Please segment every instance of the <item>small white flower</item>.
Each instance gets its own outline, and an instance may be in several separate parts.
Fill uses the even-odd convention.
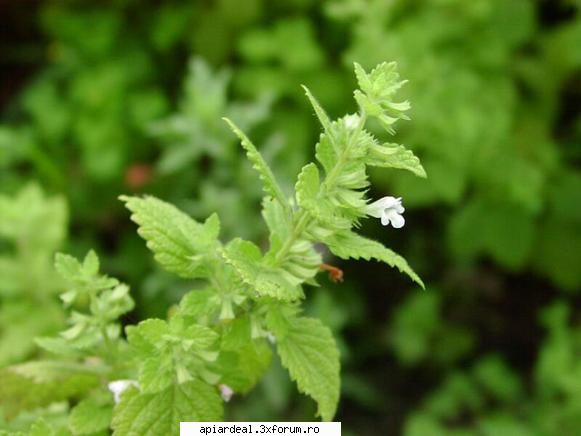
[[[405,220],[403,216],[401,215],[405,210],[401,202],[401,198],[397,198],[389,196],[386,196],[372,203],[367,206],[367,214],[376,218],[380,218],[382,225],[386,226],[390,224],[395,228],[400,228],[404,226]]]
[[[114,400],[116,404],[120,401],[122,393],[126,390],[131,386],[139,388],[139,384],[134,380],[115,380],[117,381],[109,382],[108,387],[109,391],[113,394]]]
[[[359,125],[360,119],[358,115],[357,114],[353,114],[345,117],[344,120],[345,126],[350,130],[354,130]]]
[[[226,402],[229,402],[232,397],[234,393],[234,392],[231,387],[225,384],[221,384],[218,386],[219,388],[222,399]]]

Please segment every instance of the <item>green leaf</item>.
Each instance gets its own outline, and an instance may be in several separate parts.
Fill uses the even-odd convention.
[[[337,151],[334,146],[331,138],[329,134],[326,133],[321,135],[319,141],[316,145],[315,150],[316,151],[315,155],[316,159],[320,162],[324,169],[326,173],[330,173],[335,165],[337,164],[338,159],[338,155]]]
[[[148,319],[135,326],[127,328],[128,341],[136,356],[139,373],[139,383],[144,393],[151,393],[161,391],[177,381],[182,382],[198,376],[208,381],[217,377],[208,370],[208,365],[218,357],[214,346],[218,338],[218,334],[208,327],[197,324],[193,324],[183,316],[174,315],[168,323],[162,320],[154,319]]]
[[[300,206],[306,209],[312,209],[312,205],[316,202],[320,187],[319,171],[315,163],[309,163],[303,167],[300,173],[295,187],[297,202]]]
[[[222,377],[220,382],[225,384],[232,388],[235,392],[248,392],[256,384],[267,369],[271,361],[272,355],[270,347],[264,339],[253,339],[251,332],[251,322],[248,316],[234,320],[225,327],[222,337],[221,346],[221,352],[217,364]]]
[[[102,291],[113,287],[119,284],[118,280],[104,275],[99,275],[99,261],[95,252],[91,250],[85,257],[83,264],[69,254],[57,253],[55,257],[55,268],[62,278],[67,282],[68,288],[66,292],[60,295],[61,300],[67,305],[72,305],[75,301],[80,301],[84,304],[91,297]]]
[[[415,282],[425,289],[425,285],[419,277],[411,268],[405,259],[390,249],[376,241],[368,239],[350,231],[343,231],[335,234],[323,241],[335,255],[341,258],[346,259],[350,258],[357,259],[361,258],[366,260],[375,259],[379,261],[384,262],[393,267],[397,267],[398,270],[406,274]]]
[[[393,102],[394,94],[407,82],[399,80],[399,75],[396,70],[396,62],[386,63],[385,62],[375,67],[368,75],[359,64],[355,63],[355,73],[361,90],[355,90],[354,95],[363,112],[370,116],[377,117],[385,129],[390,133],[394,134],[393,124],[400,119],[408,119],[404,112],[410,108],[408,101],[400,102]]]
[[[278,340],[284,339],[292,327],[291,321],[297,317],[298,310],[297,306],[285,304],[284,305],[280,304],[276,305],[269,305],[269,309],[266,315],[265,319],[267,327]]]
[[[291,231],[291,217],[286,212],[280,203],[270,197],[265,197],[263,200],[263,207],[262,214],[270,232],[271,250],[275,249],[276,239],[279,243],[282,241],[287,239]]]
[[[320,122],[324,129],[324,130],[327,135],[332,135],[331,121],[325,111],[321,106],[314,96],[312,95],[310,91],[306,86],[302,85],[306,95],[310,102]]]
[[[170,332],[167,322],[159,319],[148,319],[135,326],[130,326],[126,328],[128,341],[138,361],[139,377],[139,381],[142,388],[145,392],[154,392],[162,390],[171,385],[175,377],[175,371],[171,355],[166,347],[166,341],[164,338],[169,337]]]
[[[260,296],[266,296],[275,298],[284,301],[292,301],[303,297],[303,293],[298,281],[293,275],[281,268],[276,268],[265,265],[259,248],[251,242],[237,238],[230,243],[222,253],[224,258],[236,271],[243,282],[250,286],[252,290]]]
[[[270,168],[255,146],[250,140],[231,120],[224,118],[234,133],[240,138],[242,146],[246,151],[248,159],[250,160],[253,165],[254,169],[258,172],[263,184],[264,191],[269,195],[276,199],[286,209],[288,209],[288,201],[273,174]]]
[[[148,248],[154,253],[156,261],[167,270],[185,278],[207,277],[207,255],[216,249],[217,239],[219,231],[219,221],[216,215],[209,217],[204,224],[200,224],[173,206],[154,197],[141,198],[122,196],[121,198],[132,213],[131,219],[139,225],[138,233],[147,241]]]
[[[81,357],[82,353],[75,347],[62,337],[37,337],[33,340],[38,346],[47,351],[51,353],[63,356],[72,357]]]
[[[68,218],[67,206],[64,197],[46,197],[40,187],[35,184],[28,184],[13,197],[9,197],[0,195],[0,236],[16,241],[29,247],[34,247],[38,251],[49,255],[60,246],[66,234],[66,229]]]
[[[220,301],[213,289],[196,289],[187,293],[180,302],[180,314],[184,316],[191,317],[195,320],[204,319],[212,320],[220,308]]]
[[[100,267],[99,259],[94,250],[90,250],[85,257],[82,268],[85,274],[89,275],[89,276],[98,274]]]
[[[112,289],[103,291],[100,295],[91,302],[90,308],[93,315],[102,320],[106,320],[110,322],[114,322],[122,315],[130,311],[134,308],[134,302],[129,293],[129,288],[126,284],[121,284]]]
[[[69,434],[64,428],[60,429],[53,425],[49,425],[44,419],[40,418],[35,422],[32,425],[27,436],[64,436]]]
[[[64,323],[64,318],[61,305],[55,300],[46,300],[41,304],[37,301],[32,300],[28,301],[15,298],[0,299],[0,367],[23,361],[36,350],[34,340],[38,335],[57,333]],[[0,275],[1,282],[4,277]]]
[[[426,173],[418,158],[412,152],[401,145],[395,144],[387,144],[381,145],[371,144],[368,149],[369,153],[366,162],[368,165],[386,168],[395,168],[409,171],[420,177],[425,178],[427,177]]]
[[[176,372],[173,360],[169,350],[161,350],[158,354],[145,358],[139,365],[138,379],[143,393],[152,393],[161,391],[167,388],[176,382]]]
[[[130,345],[135,348],[136,352],[144,355],[155,354],[157,349],[155,344],[161,344],[163,337],[169,333],[169,327],[166,321],[159,319],[150,318],[141,322],[135,326],[128,326],[126,329],[127,337]]]
[[[54,266],[58,273],[64,278],[68,278],[75,277],[81,275],[83,268],[79,261],[74,257],[67,254],[61,253],[56,253]]]
[[[69,416],[69,427],[73,434],[77,435],[92,434],[109,429],[112,417],[112,404],[92,398],[87,398],[78,403],[71,412]]]
[[[41,407],[45,407],[53,403],[76,397],[90,390],[99,383],[100,377],[98,373],[82,372],[76,368],[72,368],[61,362],[32,362],[0,370],[0,406],[8,417],[12,417],[23,411],[35,409]]]
[[[184,421],[194,421],[198,422],[211,421],[221,421],[223,416],[223,405],[219,394],[215,388],[203,382],[195,380],[180,384],[176,384],[160,392],[152,394],[139,393],[137,389],[131,388],[124,393],[120,402],[115,408],[112,426],[114,430],[114,436],[157,436],[161,435],[174,436],[179,436],[179,422]]]
[[[249,392],[260,380],[270,365],[272,358],[272,352],[270,347],[264,339],[253,340],[240,347],[235,351],[225,351],[221,353],[217,363],[221,377],[220,382],[229,386],[236,392],[245,393]]]
[[[331,421],[335,413],[339,399],[340,387],[340,381],[339,374],[340,370],[339,353],[331,331],[318,320],[310,318],[293,318],[290,328],[286,336],[278,341],[277,349],[284,367],[288,369],[292,379],[296,381],[300,391],[312,397],[318,404],[318,414],[325,421]]]

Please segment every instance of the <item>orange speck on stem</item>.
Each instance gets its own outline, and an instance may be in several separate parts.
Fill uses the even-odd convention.
[[[343,272],[340,268],[327,264],[324,263],[320,265],[320,270],[327,271],[329,274],[329,278],[332,282],[336,283],[338,282],[342,282],[343,280],[344,273]]]

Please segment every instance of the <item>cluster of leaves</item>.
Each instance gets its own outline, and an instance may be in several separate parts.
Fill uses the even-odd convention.
[[[36,343],[50,355],[45,358],[7,367],[1,370],[2,384],[0,388],[0,409],[7,420],[5,424],[9,435],[62,434],[94,434],[107,430],[110,426],[114,406],[113,398],[107,388],[107,381],[125,378],[133,374],[132,357],[126,341],[122,338],[119,317],[133,309],[134,303],[129,294],[128,286],[99,273],[99,261],[95,253],[90,251],[81,263],[69,255],[57,254],[54,266],[65,282],[65,290],[59,297],[68,313],[67,328],[54,336],[37,337]]]
[[[57,331],[64,321],[62,309],[53,296],[62,288],[62,284],[52,268],[52,259],[54,251],[62,246],[65,238],[68,212],[64,199],[60,197],[47,197],[37,185],[28,184],[13,196],[0,195],[0,366],[21,361],[30,356],[34,350],[33,340],[37,335]]]
[[[65,193],[73,209],[72,223],[77,232],[74,252],[81,253],[92,247],[106,250],[103,235],[116,240],[117,250],[105,259],[108,268],[128,278],[131,283],[145,284],[147,301],[139,306],[146,316],[156,312],[156,307],[173,303],[179,295],[160,291],[167,285],[175,283],[165,275],[151,272],[150,261],[139,252],[136,237],[128,232],[121,239],[117,234],[126,217],[110,193],[147,189],[179,206],[199,219],[214,211],[221,212],[225,234],[255,238],[266,234],[259,226],[259,187],[247,167],[239,165],[240,152],[220,117],[228,115],[247,130],[263,119],[273,100],[294,99],[292,106],[280,104],[270,114],[269,129],[258,137],[263,139],[265,156],[279,161],[281,184],[288,185],[306,158],[316,125],[302,98],[296,98],[296,83],[310,83],[330,101],[342,95],[345,81],[320,77],[323,51],[317,47],[311,23],[306,18],[294,21],[282,18],[276,27],[277,41],[287,48],[272,80],[265,81],[259,63],[272,60],[262,57],[254,63],[252,55],[244,56],[244,62],[257,68],[240,69],[229,88],[229,71],[213,73],[206,62],[221,63],[244,51],[237,44],[242,35],[261,28],[266,7],[261,1],[249,1],[242,12],[227,0],[211,4],[200,2],[169,2],[144,8],[141,2],[133,0],[109,1],[84,5],[46,1],[39,5],[39,26],[47,43],[34,52],[43,55],[34,61],[45,65],[10,106],[0,131],[0,169],[0,183],[9,192],[18,189],[28,177],[36,179],[49,189]],[[284,18],[286,9],[304,13],[305,6],[289,1],[276,13]],[[230,103],[232,92],[256,102],[252,104]],[[191,52],[199,56],[188,71],[185,60]],[[187,73],[183,96],[175,103],[182,79]],[[272,41],[272,35],[264,33],[262,42]],[[284,90],[268,85],[285,82]],[[302,61],[304,54],[317,61]],[[297,42],[296,34],[306,35]],[[337,74],[327,69],[328,77]],[[78,37],[90,28],[90,34]],[[296,59],[289,67],[288,59]]]
[[[230,102],[226,99],[231,73],[227,71],[213,72],[202,59],[194,59],[190,63],[178,112],[153,123],[150,128],[152,136],[163,146],[163,152],[157,165],[157,173],[161,181],[172,186],[164,189],[172,195],[169,199],[184,204],[185,209],[196,217],[205,217],[216,211],[223,219],[227,237],[233,232],[243,232],[243,236],[256,237],[265,232],[258,226],[256,210],[260,204],[261,192],[250,169],[240,157],[239,148],[220,117],[226,116],[237,120],[243,130],[248,130],[264,119],[268,112],[270,98],[265,95],[255,103]],[[192,187],[181,188],[184,184],[183,172],[189,173],[188,177],[196,186],[196,192],[192,193],[196,200],[185,204],[184,199]],[[267,141],[271,148],[262,151],[269,157],[275,152],[276,141]],[[211,168],[203,168],[200,164],[203,159],[209,159],[205,164]]]
[[[289,201],[266,162],[251,141],[231,121],[227,121],[240,139],[249,159],[261,177],[266,196],[263,201],[263,215],[270,232],[270,248],[264,253],[252,242],[237,237],[224,246],[218,239],[219,221],[216,214],[200,224],[167,203],[154,198],[122,197],[139,227],[139,234],[145,239],[162,267],[184,278],[206,279],[206,287],[191,292],[182,299],[179,309],[166,326],[163,321],[145,321],[129,332],[129,343],[156,343],[151,336],[167,330],[177,336],[171,353],[155,356],[158,351],[139,346],[142,352],[150,353],[151,365],[145,354],[139,374],[144,396],[151,388],[156,392],[175,383],[198,379],[210,384],[220,381],[238,392],[245,392],[252,388],[270,361],[270,352],[266,344],[266,336],[273,335],[280,359],[302,391],[314,398],[319,406],[318,413],[325,421],[333,418],[339,397],[339,355],[330,331],[319,320],[301,316],[298,304],[304,297],[303,283],[313,283],[322,261],[313,244],[322,242],[339,257],[374,258],[397,267],[415,280],[422,283],[403,259],[379,243],[358,235],[350,229],[365,213],[366,163],[387,167],[405,167],[421,173],[420,162],[401,146],[381,145],[364,129],[366,116],[385,116],[391,109],[392,123],[403,116],[391,97],[401,85],[393,64],[381,64],[368,75],[357,65],[356,70],[361,90],[355,94],[360,104],[360,114],[349,115],[332,122],[307,89],[307,94],[324,129],[317,147],[317,158],[324,170],[325,177],[321,181],[318,166],[313,163],[306,165],[299,174],[295,189],[295,201]],[[374,160],[372,149],[384,150],[387,157],[384,161]],[[201,336],[199,356],[191,357],[196,335]],[[178,360],[173,355],[181,356],[186,350],[191,358]],[[220,338],[220,353],[211,348]],[[187,331],[180,344],[180,329]]]
[[[423,184],[405,175],[377,175],[378,184],[381,180],[402,194],[411,208],[446,204],[454,207],[445,224],[449,254],[455,261],[468,263],[482,257],[490,258],[506,269],[520,271],[531,266],[563,288],[574,289],[581,285],[581,273],[570,265],[567,253],[581,250],[578,209],[565,211],[562,205],[565,197],[572,203],[581,191],[581,173],[566,160],[577,157],[567,144],[571,137],[555,137],[555,126],[559,119],[560,90],[581,66],[581,58],[576,42],[581,36],[581,21],[579,17],[558,28],[544,28],[536,19],[536,2],[527,0],[427,1],[420,7],[405,1],[386,2],[338,1],[328,6],[328,13],[335,18],[353,20],[353,38],[344,56],[346,63],[356,60],[364,65],[373,65],[383,59],[397,59],[406,77],[416,85],[407,94],[414,103],[415,128],[402,131],[401,139],[419,152],[433,183]]]
[[[343,293],[319,291],[305,304],[307,313],[321,317],[333,330],[345,357],[342,393],[351,401],[345,419],[383,419],[390,404],[405,404],[411,392],[384,385],[372,368],[393,363],[394,379],[404,380],[408,370],[445,377],[457,362],[478,368],[479,348],[491,343],[491,325],[502,322],[506,330],[536,331],[534,315],[506,316],[505,306],[541,295],[553,295],[558,288],[570,291],[566,298],[574,305],[581,277],[577,262],[581,236],[578,113],[568,99],[576,98],[580,61],[581,14],[577,0],[472,0],[380,1],[246,0],[242,9],[234,0],[209,2],[121,0],[81,3],[39,1],[40,51],[13,44],[19,59],[42,55],[28,60],[42,65],[31,81],[12,80],[9,67],[5,89],[15,92],[12,83],[25,83],[24,92],[4,107],[0,138],[0,189],[12,202],[29,179],[36,179],[50,192],[60,192],[71,204],[72,253],[84,253],[90,245],[104,252],[104,269],[131,282],[137,304],[135,319],[160,316],[189,289],[191,283],[153,269],[115,196],[128,190],[146,189],[199,219],[219,211],[223,241],[237,235],[263,243],[267,236],[259,219],[259,189],[247,167],[237,165],[233,138],[217,117],[227,114],[264,146],[260,148],[286,194],[295,175],[311,151],[312,139],[320,132],[310,104],[295,91],[298,83],[306,83],[332,115],[352,111],[352,102],[343,91],[352,86],[351,64],[354,59],[366,67],[393,58],[411,84],[402,90],[413,103],[413,129],[399,128],[400,139],[418,152],[431,176],[428,184],[400,172],[370,172],[374,193],[382,190],[403,197],[415,230],[393,240],[434,287],[400,305],[398,293],[384,292],[394,275],[378,281],[364,266],[347,270]],[[0,363],[24,360],[33,351],[31,337],[57,329],[63,322],[62,311],[49,296],[61,286],[49,267],[52,248],[40,248],[40,232],[29,232],[26,252],[45,259],[46,270],[34,279],[12,236],[2,236],[2,276],[12,289],[0,283]],[[275,358],[258,393],[229,409],[238,417],[311,416],[294,399],[284,372]],[[7,228],[27,220],[25,211],[37,202],[31,195],[15,209],[19,215]],[[258,101],[246,107],[256,116],[247,125],[232,101]],[[36,229],[56,228],[65,222],[56,213],[39,220]],[[194,54],[220,70],[215,74],[198,59],[186,75],[186,62]],[[19,289],[34,289],[47,296],[33,304]],[[342,341],[337,331],[348,324],[350,342]],[[377,344],[367,332],[385,329]],[[526,348],[531,340],[509,336],[518,344]],[[550,283],[527,285],[542,274]],[[495,287],[510,275],[518,282]],[[529,368],[518,368],[527,386]],[[364,335],[353,341],[354,323]],[[519,293],[521,278],[527,284],[526,295]],[[439,422],[449,429],[459,418]],[[480,305],[493,294],[495,305]],[[270,107],[268,121],[258,115]],[[480,270],[483,258],[493,266]],[[468,286],[454,286],[459,276]],[[578,329],[571,327],[566,335],[575,336]],[[561,405],[555,401],[552,413],[558,413]],[[267,90],[269,106],[260,98]],[[50,434],[39,422],[39,433]],[[388,307],[394,317],[385,320]]]
[[[112,427],[118,436],[140,433],[177,434],[180,420],[215,421],[223,419],[223,404],[217,385],[224,385],[238,393],[246,393],[254,387],[269,366],[272,356],[269,340],[275,344],[279,358],[300,391],[312,397],[318,405],[318,415],[327,422],[335,415],[340,393],[340,358],[332,332],[318,319],[300,315],[305,283],[317,287],[316,277],[323,260],[315,245],[321,242],[340,258],[375,259],[397,267],[420,285],[424,285],[404,259],[380,243],[357,234],[353,229],[366,214],[367,165],[405,169],[425,177],[425,172],[414,154],[399,144],[381,143],[365,129],[367,118],[377,118],[389,133],[410,104],[393,100],[402,83],[393,63],[382,63],[367,74],[359,64],[354,65],[359,87],[354,94],[360,111],[332,121],[306,87],[306,93],[323,128],[315,151],[318,162],[305,165],[297,178],[294,198],[287,197],[262,155],[241,130],[226,118],[264,184],[263,216],[270,232],[269,246],[265,253],[252,242],[237,237],[224,245],[219,239],[220,221],[215,213],[201,224],[168,203],[153,197],[121,196],[159,265],[184,279],[203,279],[203,285],[187,293],[167,320],[150,318],[126,329],[127,341],[122,338],[119,318],[134,307],[127,286],[99,273],[99,261],[91,251],[81,263],[67,255],[57,255],[56,268],[69,284],[61,299],[70,310],[69,327],[56,337],[38,338],[37,344],[64,360],[31,362],[4,369],[1,395],[3,407],[9,415],[68,399],[83,398],[70,412],[67,428],[75,434],[91,434]],[[134,377],[138,381],[123,392],[119,403],[113,410],[113,399],[105,392],[106,382]]]

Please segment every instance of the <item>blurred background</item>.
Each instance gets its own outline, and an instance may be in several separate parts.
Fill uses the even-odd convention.
[[[352,62],[371,68],[381,61],[397,61],[402,77],[409,80],[402,94],[412,102],[411,121],[401,123],[395,140],[408,146],[421,158],[429,176],[427,181],[392,170],[372,173],[372,196],[401,196],[406,207],[406,226],[398,231],[367,220],[361,231],[403,254],[428,285],[423,292],[396,271],[379,264],[330,260],[345,271],[345,283],[335,284],[323,277],[322,288],[308,290],[306,311],[323,319],[338,336],[342,354],[342,398],[337,418],[348,435],[581,435],[581,2],[575,0],[213,0],[163,1],[149,0],[0,0],[0,367],[38,356],[32,338],[60,330],[65,320],[56,296],[63,288],[52,269],[53,252],[60,250],[79,256],[93,246],[100,255],[106,272],[129,283],[138,308],[125,320],[131,324],[148,317],[163,317],[192,285],[158,269],[117,196],[126,193],[150,193],[171,202],[199,219],[217,210],[223,223],[223,240],[239,235],[266,244],[265,229],[260,219],[260,185],[221,117],[229,116],[251,136],[290,193],[299,168],[312,157],[320,129],[299,84],[307,85],[333,117],[354,111]],[[311,420],[315,404],[299,394],[277,362],[254,393],[230,402],[228,420]]]

